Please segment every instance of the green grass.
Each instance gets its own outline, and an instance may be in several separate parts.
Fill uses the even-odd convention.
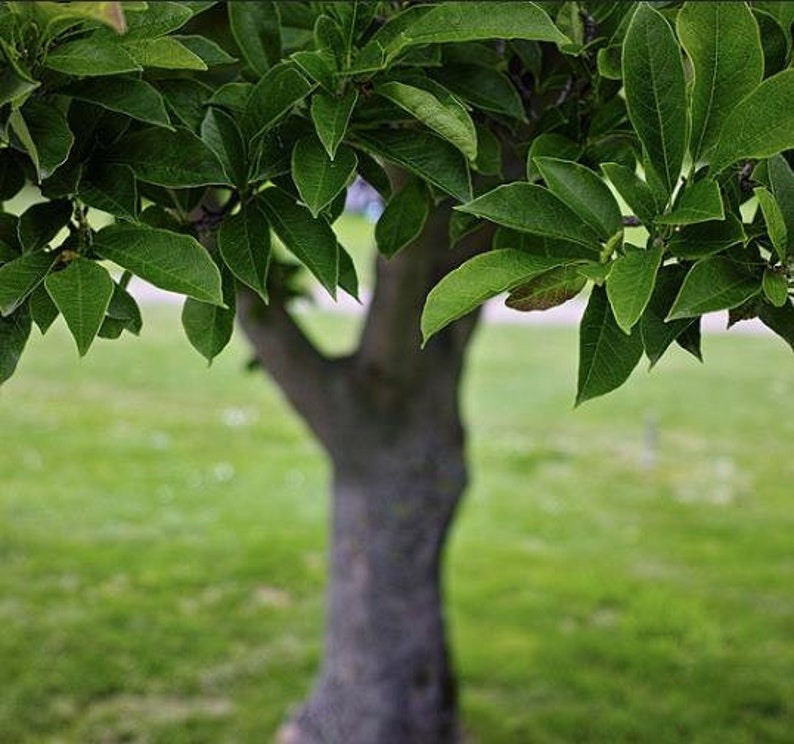
[[[794,725],[794,649],[792,645],[794,554],[790,491],[794,475],[794,369],[784,345],[759,337],[707,337],[705,368],[676,353],[651,375],[637,373],[625,390],[572,411],[577,337],[573,329],[487,327],[477,338],[465,392],[474,478],[454,534],[447,569],[451,621],[466,727],[473,742],[789,742]],[[246,349],[238,343],[208,370],[178,331],[178,308],[145,307],[145,335],[122,343],[100,342],[82,363],[59,323],[43,343],[36,336],[16,375],[0,393],[0,742],[149,742],[166,744],[264,741],[305,692],[319,658],[325,542],[327,469],[323,457],[272,387],[259,376],[242,373]],[[343,346],[353,337],[350,321],[318,316],[312,328]],[[655,430],[657,445],[644,443]]]

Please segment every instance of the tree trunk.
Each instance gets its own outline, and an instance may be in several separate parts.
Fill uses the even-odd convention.
[[[315,349],[283,306],[273,303],[265,309],[250,292],[239,294],[238,318],[259,360],[326,449],[333,464],[333,512],[323,665],[310,697],[280,733],[280,744],[447,744],[458,740],[456,687],[446,639],[441,583],[441,560],[448,529],[466,484],[464,437],[458,398],[464,355],[477,321],[474,313],[438,335],[421,351],[418,319],[428,290],[456,264],[489,244],[491,236],[484,232],[453,253],[448,247],[449,206],[436,208],[419,239],[389,262],[379,259],[376,286],[357,352],[347,358],[327,359]]]
[[[323,668],[309,701],[295,717],[284,740],[304,744],[438,744],[457,741],[457,719],[455,684],[447,647],[440,580],[441,555],[450,522],[465,485],[465,471],[460,433],[428,430],[417,422],[401,431],[397,442],[374,439],[345,462],[334,462],[333,519]]]

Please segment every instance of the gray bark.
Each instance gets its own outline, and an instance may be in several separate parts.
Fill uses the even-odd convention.
[[[457,740],[457,706],[454,675],[447,647],[440,575],[443,550],[451,521],[466,484],[464,437],[458,398],[464,355],[477,321],[476,313],[458,322],[420,349],[419,318],[427,292],[452,266],[487,246],[491,235],[473,236],[460,251],[450,251],[447,237],[449,208],[437,208],[419,239],[391,261],[378,260],[376,288],[357,350],[352,356],[333,360],[323,357],[308,340],[284,307],[260,305],[252,294],[242,292],[238,304],[239,321],[261,363],[325,447],[333,466],[332,540],[330,549],[323,664],[310,697],[280,734],[283,744],[446,744]]]

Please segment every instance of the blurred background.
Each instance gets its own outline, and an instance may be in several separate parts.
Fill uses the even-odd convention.
[[[465,398],[473,479],[445,564],[455,658],[461,675],[463,716],[470,742],[788,742],[794,730],[794,518],[794,366],[786,344],[753,328],[704,336],[705,366],[673,348],[649,376],[640,368],[625,388],[573,411],[577,356],[575,307],[538,319],[492,309],[477,336],[466,377]],[[100,340],[81,362],[60,319],[44,341],[35,330],[16,374],[0,391],[0,742],[259,742],[306,693],[319,657],[326,544],[326,462],[298,420],[262,374],[246,372],[249,354],[239,338],[209,369],[180,331],[180,305],[164,294],[139,288],[145,318],[142,337],[109,343]],[[361,317],[351,301],[341,310],[305,302],[301,318],[329,352],[351,349]],[[337,223],[341,241],[352,252],[366,288],[378,205],[365,195]]]

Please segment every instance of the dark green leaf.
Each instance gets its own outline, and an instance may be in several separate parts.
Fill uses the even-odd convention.
[[[474,106],[483,110],[505,115],[522,121],[526,120],[524,105],[519,94],[507,76],[497,70],[475,64],[458,64],[442,67],[433,73],[438,82],[453,93]]]
[[[296,203],[292,198],[277,188],[269,188],[262,193],[261,198],[268,220],[279,239],[317,278],[334,298],[339,274],[339,258],[336,238],[333,231],[324,218],[313,219],[309,211]]]
[[[605,239],[622,230],[622,218],[618,204],[606,184],[591,170],[577,163],[555,158],[540,157],[534,160],[548,187],[555,195],[575,212]]]
[[[126,136],[117,143],[109,154],[109,159],[117,163],[128,165],[142,181],[170,188],[183,188],[227,183],[227,179],[222,166],[214,152],[199,138],[191,132],[182,128],[171,131],[165,131],[154,128],[148,128]]]
[[[610,303],[615,321],[622,330],[628,334],[643,314],[654,289],[657,272],[661,264],[663,250],[657,247],[646,250],[630,250],[615,260],[606,282],[607,295]]]
[[[318,83],[330,93],[334,93],[335,84],[336,64],[333,54],[327,50],[321,49],[309,51],[299,51],[292,54],[290,58],[308,77]],[[355,89],[348,89],[348,93],[355,92]]]
[[[134,174],[128,166],[109,163],[97,163],[90,166],[85,172],[79,183],[79,198],[85,204],[125,219],[136,220],[138,211],[138,200],[137,189]]]
[[[263,207],[257,198],[244,205],[240,212],[225,219],[218,233],[218,243],[222,258],[235,277],[258,293],[267,302],[267,277],[271,251],[270,226]]]
[[[768,168],[769,184],[775,199],[781,210],[785,225],[788,238],[786,254],[794,254],[794,173],[784,157],[779,154],[769,159]]]
[[[29,336],[32,326],[30,314],[27,307],[23,307],[7,318],[0,317],[0,385],[12,376],[16,368]]]
[[[43,284],[40,284],[31,294],[29,298],[28,305],[32,319],[38,327],[42,335],[44,335],[59,315],[59,310],[52,300]]]
[[[779,308],[766,304],[762,304],[759,313],[760,320],[775,333],[786,341],[794,351],[794,305],[789,301]],[[2,344],[0,344],[0,349],[2,349]]]
[[[23,114],[29,130],[30,135],[36,146],[38,153],[41,178],[46,178],[62,164],[66,161],[72,146],[74,138],[65,118],[60,111],[52,106],[35,101],[30,101],[23,107]]]
[[[64,270],[50,274],[44,281],[47,291],[62,315],[76,343],[80,356],[86,354],[98,332],[113,294],[113,282],[106,269],[95,262],[84,258],[78,257],[70,262]]]
[[[764,158],[794,147],[794,95],[794,69],[789,69],[765,80],[748,95],[732,108],[721,129],[711,162],[713,172],[717,174],[736,161],[747,158]]]
[[[245,130],[252,138],[274,125],[315,87],[290,63],[280,63],[269,70],[256,85],[251,92],[244,114]]]
[[[724,220],[718,221],[712,221],[686,226],[674,233],[668,244],[668,248],[673,255],[682,259],[697,259],[719,252],[734,245],[742,243],[746,238],[741,222],[733,214],[728,214]]]
[[[389,201],[375,228],[375,238],[379,253],[389,258],[416,239],[420,234],[430,213],[430,200],[427,188],[421,180],[413,179],[395,195]]]
[[[363,150],[358,150],[358,171],[361,177],[379,194],[382,199],[387,200],[391,197],[392,187],[388,175],[381,165],[372,157]]]
[[[218,269],[205,249],[193,237],[150,227],[117,224],[104,228],[95,236],[94,247],[97,253],[160,288],[190,296],[209,303],[222,304],[221,279]]]
[[[691,322],[676,338],[675,341],[680,347],[702,362],[703,358],[701,348],[701,332],[700,327],[702,318],[698,317]]]
[[[123,287],[118,284],[114,284],[113,294],[106,312],[109,318],[122,322],[122,327],[135,335],[139,334],[142,327],[142,319],[139,307],[135,299]]]
[[[32,253],[27,253],[0,266],[0,315],[7,316],[14,312],[41,283],[52,268],[57,258],[55,254],[40,251]]]
[[[653,168],[661,180],[668,195],[672,193],[679,177],[687,144],[687,112],[684,74],[679,45],[668,23],[662,15],[648,4],[643,3],[638,6],[625,37],[622,58],[624,85],[629,117],[641,141]]]
[[[763,275],[762,286],[764,295],[769,302],[776,307],[783,307],[788,301],[788,284],[784,274],[769,268],[766,268]]]
[[[13,198],[22,189],[25,184],[25,177],[24,172],[17,158],[11,149],[7,148],[0,151],[0,201],[5,201]]]
[[[260,0],[256,2],[231,2],[227,5],[231,30],[237,44],[249,66],[258,76],[262,76],[281,59],[281,45],[280,16],[277,3],[270,0]]]
[[[535,185],[524,183],[514,183],[500,186],[468,203],[455,208],[516,230],[579,243],[595,251],[599,251],[599,234],[581,217],[550,191]]]
[[[694,321],[690,318],[672,321],[665,320],[679,291],[687,272],[684,266],[674,264],[662,266],[657,274],[656,283],[653,293],[640,322],[641,333],[646,354],[652,367],[659,361],[667,349]]]
[[[183,328],[188,339],[194,348],[211,364],[213,360],[228,344],[232,336],[234,328],[236,301],[234,283],[230,277],[224,276],[224,297],[227,307],[220,307],[216,305],[199,301],[191,297],[186,298],[183,308],[181,318]]]
[[[18,226],[18,236],[23,249],[27,252],[35,251],[43,247],[52,240],[69,221],[72,215],[72,203],[66,200],[44,202],[32,205],[20,216]]]
[[[694,158],[707,153],[717,142],[723,124],[737,102],[752,91],[761,81],[764,69],[763,54],[757,25],[750,10],[745,3],[689,2],[677,14],[677,28],[679,37],[693,66],[694,82],[691,91],[691,150]]]
[[[350,87],[342,96],[337,96],[326,93],[318,93],[313,96],[311,107],[311,116],[318,136],[332,160],[335,156],[337,148],[344,138],[352,112],[358,99],[358,94],[355,88]]]
[[[495,250],[475,256],[444,277],[428,294],[421,318],[421,327],[424,343],[450,323],[467,314],[492,297],[521,285],[561,264],[561,260],[531,255],[518,250]]]
[[[471,181],[466,159],[459,150],[444,140],[428,132],[390,130],[384,129],[371,132],[358,132],[357,137],[365,146],[375,154],[402,166],[462,202],[468,201],[471,197]]]
[[[155,88],[145,81],[126,77],[113,78],[73,83],[59,90],[63,94],[79,100],[90,102],[109,110],[120,113],[144,122],[168,128],[171,126],[162,98]]]
[[[643,346],[639,328],[634,328],[630,335],[625,334],[615,321],[605,289],[596,285],[593,289],[580,326],[578,386],[576,405],[610,392],[619,387],[627,380],[642,356]]]
[[[159,82],[159,87],[169,109],[174,113],[178,120],[194,133],[198,132],[204,119],[209,101],[213,93],[212,89],[199,81],[185,78],[176,80],[164,80]]]
[[[356,300],[359,300],[359,285],[358,278],[355,266],[351,257],[341,244],[338,244],[339,264],[339,277],[338,281],[339,287]]]
[[[44,63],[44,67],[66,74],[81,77],[94,77],[140,71],[141,67],[124,49],[119,43],[84,38],[62,44],[49,51]]]
[[[254,87],[251,83],[231,82],[220,87],[211,97],[209,103],[229,111],[238,120],[243,116]]]
[[[553,42],[559,44],[568,44],[571,40],[561,33],[544,11],[534,3],[520,2],[445,2],[436,6],[429,12],[420,17],[406,29],[399,39],[399,46],[418,44],[457,42],[492,39],[522,39]]]
[[[459,101],[441,86],[429,80],[424,88],[395,81],[388,81],[375,86],[375,92],[391,101],[410,113],[419,121],[453,144],[470,160],[475,160],[477,153],[477,134],[472,119]]]
[[[534,164],[535,159],[541,157],[551,157],[566,160],[576,160],[582,152],[582,147],[577,143],[561,135],[552,133],[543,133],[533,138],[527,157],[527,180],[532,181],[540,177],[539,171]]]
[[[631,170],[625,166],[615,163],[602,163],[601,168],[632,211],[645,224],[651,225],[657,212],[657,207],[653,193],[650,187]]]
[[[230,64],[238,61],[217,44],[204,36],[192,35],[181,35],[175,37],[180,43],[203,61],[208,68]]]
[[[248,167],[246,149],[241,133],[234,119],[221,109],[215,108],[209,108],[201,125],[201,136],[203,141],[213,150],[222,164],[227,177],[227,182],[235,184],[240,190],[246,186],[248,177]]]
[[[37,180],[39,180],[40,166],[38,151],[30,133],[29,129],[20,109],[13,108],[8,118],[8,123],[10,129],[19,141],[22,146],[23,151],[27,153],[35,170]]]
[[[351,181],[356,171],[357,159],[353,150],[343,145],[338,148],[335,159],[331,160],[322,143],[315,136],[298,140],[292,152],[292,177],[303,201],[315,218]]]
[[[716,182],[709,180],[703,180],[686,187],[679,197],[670,213],[657,218],[657,224],[685,225],[724,219],[725,215],[719,187]]]
[[[761,279],[748,272],[746,268],[722,256],[710,256],[697,262],[688,273],[668,315],[668,320],[673,320],[701,315],[705,313],[732,308],[741,304],[761,291]]]
[[[785,262],[789,241],[786,223],[782,210],[772,193],[766,188],[760,187],[754,189],[754,193],[758,199],[770,239],[781,260]]]
[[[581,275],[577,266],[570,265],[555,268],[540,275],[526,283],[512,290],[505,301],[505,305],[513,309],[525,312],[546,310],[560,305],[578,295],[585,286],[587,279]]]

